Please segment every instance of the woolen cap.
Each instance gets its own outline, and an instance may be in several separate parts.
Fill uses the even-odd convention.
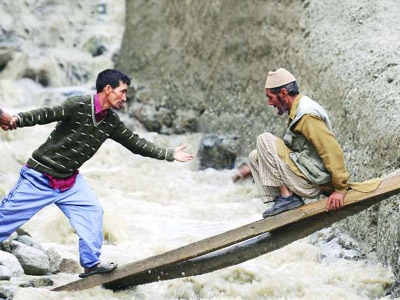
[[[296,81],[295,77],[288,71],[284,68],[280,68],[275,71],[269,71],[267,77],[266,81],[265,88],[268,89],[279,87],[295,81]]]

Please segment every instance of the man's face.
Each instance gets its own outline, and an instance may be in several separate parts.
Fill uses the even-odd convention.
[[[270,89],[266,89],[266,95],[268,99],[268,105],[271,105],[278,109],[278,115],[282,115],[284,113],[289,110],[289,108],[286,102],[280,95],[281,94],[275,94],[271,93]]]
[[[125,102],[127,101],[127,95],[126,97],[128,87],[129,86],[125,83],[120,82],[119,86],[115,88],[110,87],[112,86],[107,86],[108,90],[108,98],[107,98],[110,105],[115,109],[120,110]]]

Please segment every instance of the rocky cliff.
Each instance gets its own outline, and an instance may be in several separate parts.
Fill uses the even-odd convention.
[[[241,138],[243,156],[254,147],[256,136],[266,130],[280,136],[285,128],[285,118],[279,118],[274,109],[267,107],[263,89],[267,71],[284,66],[296,76],[302,92],[321,103],[327,110],[334,125],[334,131],[344,148],[347,166],[355,182],[382,175],[400,167],[400,121],[398,109],[400,102],[398,93],[400,85],[400,41],[398,37],[400,2],[393,0],[330,1],[326,0],[257,0],[253,1],[225,0],[201,1],[171,1],[127,0],[126,30],[117,67],[134,76],[137,101],[150,103],[158,109],[165,108],[175,111],[180,109],[196,111],[199,120],[198,131],[235,134]],[[342,226],[354,236],[363,241],[370,251],[376,251],[382,262],[392,267],[399,278],[400,270],[399,197],[392,197],[383,203],[343,222]]]

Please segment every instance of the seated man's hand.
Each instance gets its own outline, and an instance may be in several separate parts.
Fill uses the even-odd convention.
[[[345,193],[333,192],[329,197],[326,204],[326,211],[332,210],[336,210],[341,208],[342,207],[344,203]]]

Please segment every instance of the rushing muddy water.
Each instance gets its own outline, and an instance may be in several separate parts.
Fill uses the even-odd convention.
[[[253,183],[249,180],[234,184],[231,179],[234,174],[233,170],[220,171],[209,169],[199,171],[197,160],[187,163],[170,163],[133,155],[118,144],[111,141],[105,143],[98,153],[80,170],[95,191],[105,209],[104,226],[106,241],[103,250],[102,260],[116,262],[121,265],[164,252],[260,219],[262,212],[266,207],[257,197]],[[385,299],[385,290],[394,280],[392,272],[372,260],[352,259],[352,255],[333,241],[328,243],[317,241],[330,233],[328,229],[310,238],[305,238],[279,250],[235,266],[204,275],[149,284],[118,292],[113,292],[100,287],[78,292],[50,292],[48,288],[17,288],[19,282],[27,278],[16,278],[0,284],[15,287],[14,300],[71,299],[242,299]],[[0,132],[2,155],[0,163],[0,196],[4,195],[13,185],[17,179],[19,169],[33,151],[47,136],[54,125],[20,129],[14,132]],[[77,239],[66,219],[56,207],[51,206],[43,210],[23,227],[47,248],[53,247],[62,248],[77,257]],[[86,89],[93,83],[85,82],[79,87],[64,87],[58,90],[36,86],[30,81],[23,80],[9,81],[1,79],[1,107],[14,113],[46,103],[42,95],[48,93],[60,95],[67,90]],[[159,145],[175,147],[183,143],[188,143],[188,151],[196,154],[201,134],[166,136],[143,131],[137,123],[136,130],[143,136]],[[106,24],[102,18],[92,20],[87,30],[95,28],[97,21],[102,29],[119,33],[119,41],[122,37],[122,30],[118,30],[122,16],[121,9],[114,9]],[[90,56],[79,56],[77,63],[92,67],[92,73],[98,72],[100,66],[108,67],[112,65],[110,57],[101,64]],[[51,276],[57,286],[77,279],[77,275],[59,273]],[[80,11],[73,11],[75,20],[84,17]],[[67,44],[64,55],[69,56]],[[82,33],[87,31],[82,24]],[[115,36],[113,43],[119,42]],[[60,14],[63,7],[60,3]]]
[[[121,265],[164,252],[259,219],[264,208],[257,196],[251,180],[234,185],[231,180],[233,170],[218,171],[211,169],[197,171],[197,161],[186,163],[171,163],[134,156],[115,142],[107,142],[90,162],[85,164],[81,171],[97,194],[105,210],[104,225],[107,241],[102,256],[104,260],[117,262]],[[347,259],[337,252],[338,244],[312,245],[306,238],[274,252],[230,268],[199,276],[149,284],[114,293],[98,287],[90,290],[78,292],[51,292],[46,288],[18,288],[14,299],[137,299],[370,299],[383,298],[385,287],[394,280],[390,271],[372,262]],[[77,256],[77,240],[66,219],[56,207],[47,207],[23,227],[48,248],[55,244],[64,245],[65,250]],[[7,134],[9,140],[1,143],[10,151],[15,150],[16,158],[28,157],[37,143],[47,135],[50,126],[38,126]],[[180,136],[165,136],[143,132],[143,136],[161,145],[178,145],[184,142],[189,143],[188,150],[195,153],[200,139],[200,134]],[[2,183],[2,189],[17,177],[17,163],[1,175],[7,184]],[[77,275],[58,274],[52,276],[56,286],[77,279]]]

